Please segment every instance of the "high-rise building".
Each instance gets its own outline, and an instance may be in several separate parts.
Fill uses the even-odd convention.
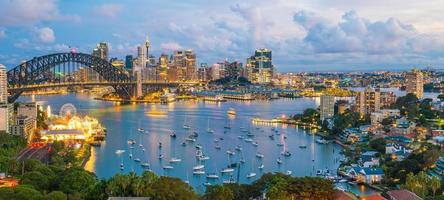
[[[406,83],[406,92],[415,94],[418,98],[422,98],[423,96],[423,84],[424,86],[423,74],[420,70],[414,69],[410,72],[406,73],[405,77]]]
[[[161,54],[159,58],[158,65],[158,69],[161,81],[168,81],[168,68],[169,62],[168,55],[164,54]]]
[[[5,104],[0,104],[0,131],[2,131],[8,133],[10,132],[10,125],[11,125],[14,123],[12,122],[13,118],[12,116],[13,112],[13,105],[4,103]]]
[[[203,81],[204,82],[209,81],[211,80],[209,67],[208,66],[206,63],[201,63],[201,65],[199,69],[198,70],[198,79],[199,81]]]
[[[327,94],[325,94],[320,97],[320,117],[321,121],[325,121],[323,120],[331,118],[334,116],[334,112],[335,98],[334,96]]]
[[[225,77],[227,77],[233,80],[237,80],[240,76],[241,77],[243,69],[242,67],[242,63],[238,62],[239,61],[235,61],[231,63],[229,63],[227,64],[225,69],[225,73],[226,71]]]
[[[7,87],[8,83],[7,76],[7,70],[5,66],[0,64],[0,104],[8,103],[7,97],[8,97]]]
[[[127,55],[125,58],[125,69],[129,71],[132,70],[133,66],[133,56],[131,55]]]
[[[171,59],[172,65],[174,65],[176,69],[176,81],[193,81],[197,79],[197,65],[196,56],[193,52],[192,50],[187,50],[185,51],[175,51]]]
[[[106,42],[99,42],[101,43],[97,44],[96,48],[93,49],[92,54],[94,56],[108,61],[109,54],[108,45]],[[100,75],[96,72],[90,68],[88,68],[88,80],[91,81],[100,81],[101,79]]]
[[[265,84],[270,83],[272,80],[274,72],[274,67],[272,63],[272,54],[271,50],[270,50],[263,48],[262,49],[258,49],[256,50],[254,55],[247,59],[246,69],[247,73],[247,76],[248,80],[254,83]]]
[[[381,106],[380,93],[379,89],[374,89],[370,87],[368,87],[363,91],[358,92],[357,96],[356,97],[356,101],[357,111],[362,115],[368,115],[372,113],[373,112],[377,112],[379,111]]]

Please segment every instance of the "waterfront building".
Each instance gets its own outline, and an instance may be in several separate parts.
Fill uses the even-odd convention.
[[[0,104],[0,131],[2,131],[8,133],[10,132],[10,125],[14,124],[13,123],[13,116],[12,118],[13,110],[13,105],[4,103],[5,104]]]
[[[211,76],[211,80],[216,80],[222,78],[226,77],[225,76],[225,67],[224,63],[216,63],[211,66],[211,73],[210,71]]]
[[[406,87],[406,92],[415,94],[418,98],[422,98],[423,96],[423,87],[424,83],[423,78],[423,73],[420,71],[416,69],[414,69],[410,72],[406,73],[405,77]]]
[[[256,50],[254,55],[247,59],[246,69],[247,75],[248,80],[254,83],[265,84],[271,83],[273,77],[274,71],[274,67],[272,63],[272,54],[271,50],[270,50],[263,48],[262,49],[258,49]]]
[[[0,65],[0,104],[3,104],[8,103],[8,98],[7,100],[8,94],[7,87],[8,83],[7,76],[7,70],[5,66],[1,64]]]
[[[29,116],[19,115],[16,118],[15,124],[13,125],[11,125],[11,134],[20,136],[26,138],[30,138],[32,135],[32,133],[36,127],[36,119]]]
[[[368,87],[363,91],[361,91],[357,93],[356,100],[357,111],[362,115],[368,115],[372,113],[373,112],[377,112],[379,111],[381,106],[380,99],[380,92],[377,88],[376,90],[370,87]]]
[[[209,71],[210,71],[208,65],[205,63],[201,63],[201,65],[199,69],[198,70],[198,80],[202,82],[206,82],[210,80],[211,80],[210,74]]]
[[[321,121],[325,121],[323,120],[331,118],[334,116],[334,111],[335,97],[331,95],[327,94],[325,94],[320,97],[320,117]]]
[[[161,54],[159,58],[158,65],[158,69],[161,82],[162,81],[168,81],[168,68],[169,62],[168,55],[164,54]]]

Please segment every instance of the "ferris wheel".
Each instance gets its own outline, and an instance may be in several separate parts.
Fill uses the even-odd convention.
[[[68,104],[64,104],[61,108],[59,114],[59,116],[64,117],[71,117],[75,115],[76,115],[77,110],[76,109],[74,105],[70,103],[66,103]]]

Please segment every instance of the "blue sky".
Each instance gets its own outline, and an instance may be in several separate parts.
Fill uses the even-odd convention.
[[[125,54],[135,54],[136,46],[142,43],[148,35],[152,44],[152,53],[156,56],[163,52],[168,53],[180,49],[192,49],[197,53],[199,62],[214,63],[225,59],[245,61],[247,57],[253,53],[254,49],[264,47],[273,50],[273,61],[279,71],[319,71],[408,69],[414,66],[422,67],[429,66],[441,68],[444,63],[444,1],[436,0],[421,1],[405,0],[228,0],[221,1],[211,0],[92,0],[0,0],[0,62],[10,68],[32,57],[55,52],[69,51],[69,47],[75,47],[81,52],[89,53],[99,41],[109,42],[111,47],[110,56],[123,58]]]

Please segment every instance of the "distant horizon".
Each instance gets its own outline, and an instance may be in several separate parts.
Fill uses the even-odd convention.
[[[258,48],[267,48],[273,50],[273,60],[279,71],[300,71],[299,67],[304,70],[325,71],[347,71],[351,68],[359,70],[387,70],[387,67],[374,66],[394,66],[389,70],[404,70],[414,66],[444,66],[444,22],[442,18],[444,2],[437,0],[422,2],[401,0],[361,2],[338,0],[329,1],[323,0],[303,0],[296,2],[284,0],[269,1],[261,0],[248,0],[244,1],[228,0],[215,6],[216,1],[193,0],[189,1],[159,0],[145,1],[141,0],[121,1],[116,0],[78,1],[35,0],[0,1],[0,13],[4,14],[0,21],[0,62],[10,68],[17,65],[23,60],[55,52],[67,52],[72,46],[81,52],[90,53],[98,42],[104,41],[110,43],[110,57],[124,58],[128,54],[136,55],[136,46],[142,44],[148,37],[151,43],[151,52],[156,55],[181,49],[192,49],[197,54],[198,62],[212,64],[225,59],[245,61]]]

